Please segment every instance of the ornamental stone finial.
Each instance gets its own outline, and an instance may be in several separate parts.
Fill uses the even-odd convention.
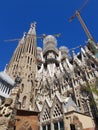
[[[35,28],[37,23],[36,22],[32,23],[31,22],[31,27],[33,30],[34,26]]]

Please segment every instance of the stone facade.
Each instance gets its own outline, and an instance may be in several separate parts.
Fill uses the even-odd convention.
[[[40,123],[39,124],[40,130],[56,130],[58,127],[58,130],[62,129],[63,130],[66,128],[65,114],[73,110],[81,113],[91,117],[92,121],[97,117],[97,113],[98,108],[97,103],[97,97],[95,93],[91,92],[92,88],[98,89],[97,85],[98,77],[98,64],[97,51],[98,47],[92,40],[88,40],[87,46],[83,47],[80,46],[80,52],[76,55],[73,49],[72,53],[72,57],[70,54],[68,48],[64,46],[57,48],[57,39],[53,35],[43,36],[43,48],[37,47],[36,38],[37,40],[36,31],[36,23],[32,23],[30,28],[27,34],[23,36],[18,45],[9,64],[6,69],[6,73],[14,80],[18,77],[21,81],[18,86],[13,89],[10,97],[13,99],[14,107],[21,110],[32,111],[39,111],[39,119]],[[94,128],[94,124],[92,122],[93,126]],[[71,130],[71,128],[67,129]],[[82,124],[81,127],[82,130]],[[79,124],[79,119],[78,122]]]

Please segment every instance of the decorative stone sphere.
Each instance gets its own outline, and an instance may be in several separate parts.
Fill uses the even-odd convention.
[[[57,45],[57,41],[55,37],[51,35],[49,35],[45,37],[43,41],[44,47],[45,47],[50,44],[53,44],[51,45],[55,46]]]
[[[41,47],[37,47],[37,52],[42,52],[42,48]]]
[[[67,47],[63,46],[62,45],[59,49],[61,52],[61,54],[68,54],[69,51]]]

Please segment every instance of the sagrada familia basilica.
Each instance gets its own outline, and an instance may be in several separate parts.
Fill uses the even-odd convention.
[[[37,47],[36,24],[35,22],[31,24],[28,33],[23,36],[14,52],[12,57],[8,65],[4,71],[0,73],[0,96],[1,94],[0,103],[0,130],[94,130],[94,129],[98,122],[98,101],[96,93],[92,90],[98,89],[98,47],[96,43],[92,39],[88,39],[87,43],[84,47],[80,46],[79,48],[80,50],[78,54],[75,54],[74,50],[72,50],[72,55],[70,55],[68,48],[64,46],[57,48],[57,37],[52,35],[43,35],[43,47]]]

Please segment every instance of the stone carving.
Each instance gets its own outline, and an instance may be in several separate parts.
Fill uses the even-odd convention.
[[[0,116],[7,117],[9,117],[12,112],[12,108],[11,105],[13,101],[11,98],[6,98],[4,104],[3,103],[0,107]]]
[[[74,116],[73,118],[73,122],[75,126],[75,130],[83,130],[83,128],[82,124],[77,116]]]
[[[6,130],[6,129],[8,125],[8,118],[2,117],[0,117],[0,130]]]
[[[32,128],[28,121],[26,119],[23,124],[21,125],[23,126],[20,126],[19,130],[32,130]]]

